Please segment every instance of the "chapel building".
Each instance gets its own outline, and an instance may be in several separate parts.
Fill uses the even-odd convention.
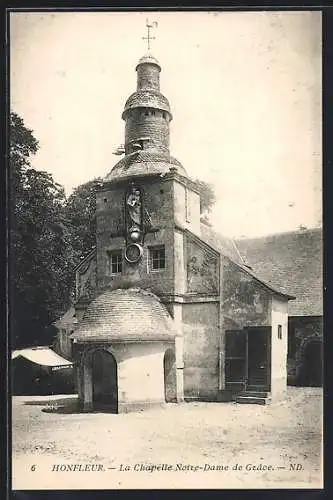
[[[107,408],[117,413],[140,409],[167,402],[200,401],[232,401],[263,404],[284,398],[287,384],[288,303],[292,297],[262,280],[247,266],[233,241],[218,234],[200,221],[200,192],[180,162],[170,154],[169,127],[173,117],[168,100],[160,91],[160,63],[149,53],[137,63],[137,90],[127,99],[122,116],[125,123],[124,157],[112,168],[97,191],[96,207],[96,247],[76,267],[76,301],[73,311],[76,323],[72,336],[72,354],[76,369],[79,400],[86,411]]]

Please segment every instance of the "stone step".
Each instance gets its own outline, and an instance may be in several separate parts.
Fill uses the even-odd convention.
[[[252,395],[238,395],[235,399],[236,403],[245,404],[254,404],[265,405],[270,403],[271,401],[271,397],[260,397]]]
[[[250,396],[259,397],[263,397],[265,398],[269,396],[269,393],[266,391],[244,391],[236,395],[239,396]]]

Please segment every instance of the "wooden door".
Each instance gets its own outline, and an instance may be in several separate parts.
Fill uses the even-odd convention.
[[[247,365],[246,390],[268,390],[268,379],[270,363],[269,361],[270,351],[269,347],[270,343],[270,327],[252,327],[246,329],[247,335]]]

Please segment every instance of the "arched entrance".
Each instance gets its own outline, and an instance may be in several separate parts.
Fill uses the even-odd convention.
[[[177,402],[176,376],[176,364],[175,353],[173,348],[168,348],[165,353],[163,362],[164,368],[164,384],[165,400],[168,404],[168,402]]]
[[[304,349],[302,368],[302,380],[303,384],[307,386],[318,387],[322,387],[323,369],[323,362],[322,343],[320,339],[314,339],[309,341],[305,344]]]
[[[92,400],[94,409],[106,409],[109,411],[116,413],[118,412],[118,395],[117,372],[117,364],[113,355],[109,352],[102,349],[98,349],[92,353]]]

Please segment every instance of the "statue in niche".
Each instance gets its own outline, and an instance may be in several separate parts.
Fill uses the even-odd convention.
[[[133,182],[131,182],[128,190],[125,196],[125,218],[126,230],[125,234],[127,246],[131,244],[132,246],[143,245],[144,237],[147,232],[155,232],[157,228],[153,228],[150,214],[144,205],[144,196],[141,188]]]
[[[143,212],[142,195],[140,189],[133,184],[132,184],[126,196],[127,228],[127,232],[129,239],[133,242],[137,242],[141,241],[143,235],[142,212]]]
[[[141,194],[139,189],[132,185],[126,201],[130,220],[130,226],[140,229],[141,225]]]

